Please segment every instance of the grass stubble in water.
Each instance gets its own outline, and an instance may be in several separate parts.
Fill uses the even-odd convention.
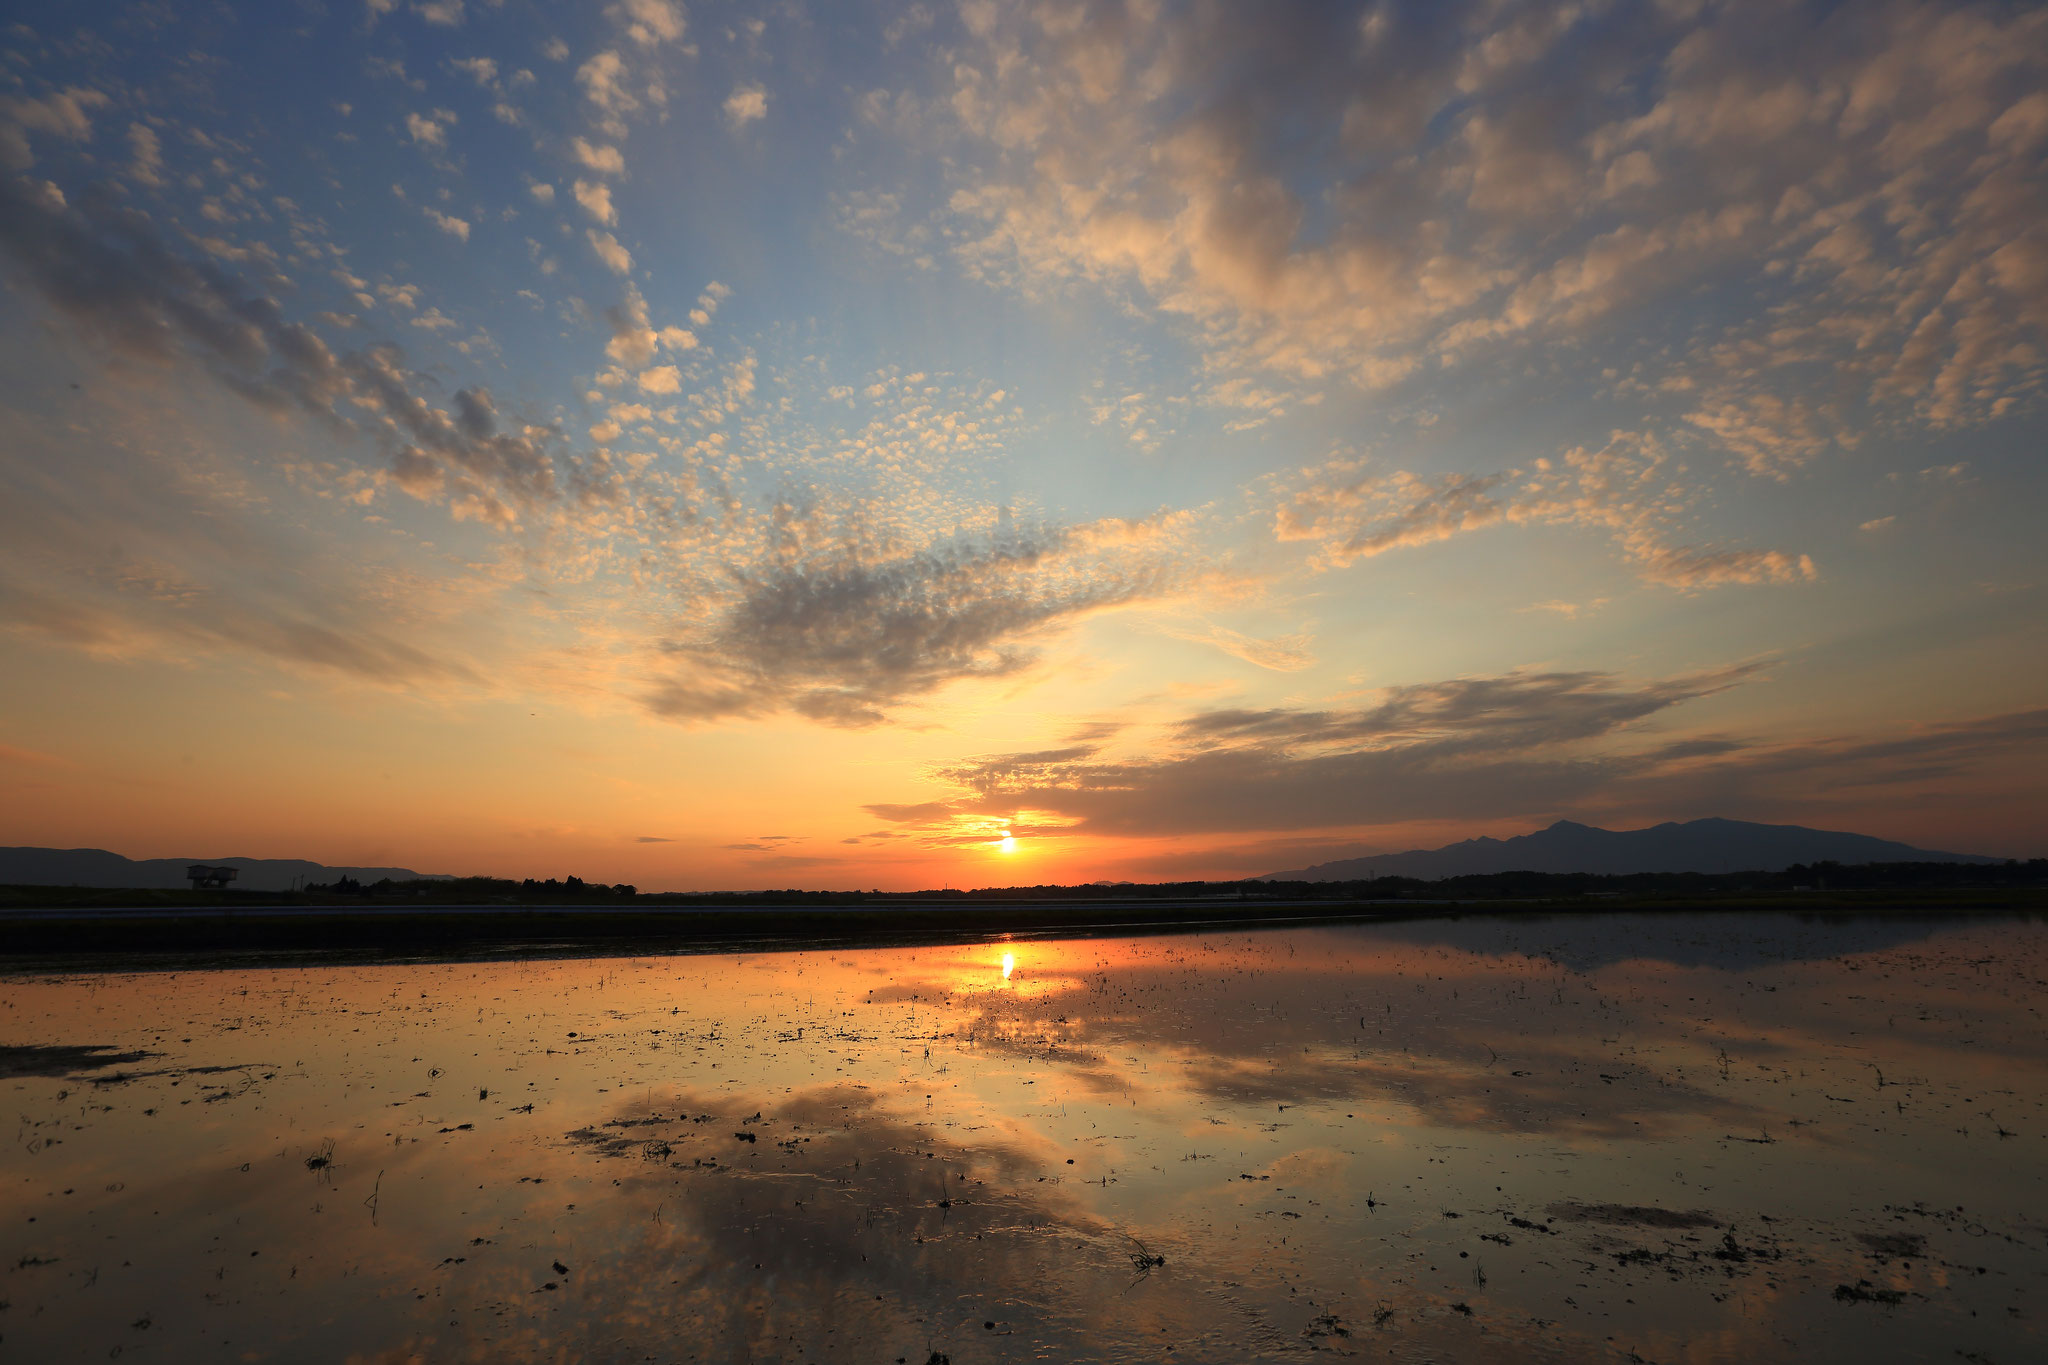
[[[1358,927],[763,954],[16,975],[5,980],[0,1069],[17,1128],[0,1164],[0,1360],[753,1361],[1282,1360],[1329,1354],[1417,1361],[2023,1361],[2044,1356],[2048,1168],[2048,932],[2034,919],[1832,921],[1733,915],[1432,920]]]

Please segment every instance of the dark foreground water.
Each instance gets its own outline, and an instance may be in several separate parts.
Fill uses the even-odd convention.
[[[1452,920],[1232,934],[749,955],[0,977],[0,1081],[15,1132],[0,1158],[0,1360],[586,1361],[1277,1360],[1326,1353],[1405,1361],[2032,1361],[2048,1357],[2048,926],[2027,920],[1801,922],[1780,916]]]

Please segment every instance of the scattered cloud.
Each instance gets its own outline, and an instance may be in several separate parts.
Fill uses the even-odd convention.
[[[1269,639],[1255,638],[1213,623],[1205,622],[1198,626],[1167,623],[1157,627],[1162,633],[1173,638],[1214,647],[1224,653],[1260,668],[1278,672],[1294,672],[1310,667],[1314,662],[1311,636],[1301,634]]]
[[[1671,538],[1700,493],[1658,440],[1639,433],[1617,432],[1600,449],[1575,448],[1556,458],[1538,457],[1530,467],[1484,475],[1447,474],[1433,480],[1402,470],[1379,471],[1368,458],[1342,456],[1278,481],[1274,531],[1278,541],[1313,543],[1319,564],[1336,568],[1392,551],[1433,544],[1470,532],[1501,525],[1574,525],[1606,531],[1644,580],[1688,590],[1735,584],[1797,583],[1818,575],[1810,556],[1783,551],[1673,544]]]
[[[729,125],[736,130],[766,117],[768,98],[765,89],[758,85],[743,85],[735,88],[724,102],[724,114]]]
[[[619,219],[612,201],[609,187],[605,184],[588,182],[578,179],[573,186],[574,197],[590,217],[603,225],[615,225]]]
[[[146,217],[105,194],[88,195],[77,207],[38,199],[10,178],[0,180],[0,247],[20,266],[30,285],[85,332],[121,353],[158,362],[184,358],[201,365],[230,389],[267,408],[296,408],[329,422],[358,421],[392,449],[392,476],[409,493],[444,495],[492,520],[512,522],[516,507],[555,496],[553,462],[535,434],[501,432],[488,390],[458,389],[446,411],[428,402],[397,349],[383,346],[339,356],[307,326],[287,320],[279,303],[218,268],[182,258],[158,237]],[[393,300],[412,306],[410,286],[388,290]]]
[[[1258,401],[1260,378],[1287,385],[1347,384],[1371,391],[1495,356],[1619,335],[1671,342],[1636,358],[1638,382],[1690,385],[1701,399],[1678,415],[1744,468],[1777,479],[1901,412],[1939,428],[1991,418],[2043,381],[2048,240],[2042,237],[2048,21],[2036,10],[1898,3],[1860,12],[1773,3],[1651,6],[1622,19],[1589,9],[1505,11],[1482,0],[1380,12],[1368,41],[1350,8],[1301,1],[1192,16],[1172,7],[1073,9],[1069,23],[1043,23],[1029,6],[972,11],[923,118],[905,134],[945,154],[946,186],[923,210],[897,202],[848,226],[912,259],[943,250],[968,275],[1027,293],[1087,286],[1181,319],[1227,402]],[[1724,322],[1689,339],[1662,331],[1669,305],[1703,290],[1722,300]],[[1425,512],[1414,533],[1465,514],[1454,502]],[[1289,131],[1312,125],[1334,135],[1306,143]]]
[[[620,176],[625,173],[624,156],[617,147],[604,144],[594,144],[581,137],[577,137],[572,140],[572,148],[579,163],[590,170],[602,174]]]
[[[686,21],[682,7],[669,0],[621,0],[618,6],[628,38],[640,46],[649,47],[665,42],[679,42],[685,35]]]
[[[435,109],[430,116],[414,113],[407,113],[405,124],[412,142],[438,150],[446,149],[448,129],[458,120],[453,112],[445,109]]]
[[[18,171],[27,169],[36,163],[30,137],[31,133],[71,142],[83,142],[92,135],[91,113],[112,103],[106,94],[89,88],[74,86],[38,99],[15,95],[0,96],[0,168]]]
[[[132,154],[129,173],[137,182],[152,187],[161,187],[163,183],[161,142],[156,132],[146,124],[133,122],[127,132]]]
[[[471,225],[467,221],[441,212],[431,207],[423,207],[422,211],[429,220],[442,231],[465,242],[469,239]]]
[[[586,235],[595,253],[607,268],[616,274],[625,275],[632,270],[632,256],[611,233],[588,229]]]

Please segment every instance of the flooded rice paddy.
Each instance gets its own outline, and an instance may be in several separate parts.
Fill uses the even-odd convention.
[[[1326,1354],[1407,1361],[2041,1360],[2048,1351],[2048,926],[2028,919],[1816,921],[1735,915],[1442,920],[1254,932],[727,955],[154,971],[0,978],[0,1078],[14,1131],[0,1158],[0,1360],[757,1361],[1287,1360]]]

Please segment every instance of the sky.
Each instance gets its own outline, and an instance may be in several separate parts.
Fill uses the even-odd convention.
[[[0,60],[0,841],[158,856],[275,857],[693,889],[961,886],[1234,877],[1575,819],[1619,829],[1706,815],[1852,829],[1945,850],[2048,856],[2048,720],[2043,379],[2048,342],[2048,11],[2031,4],[1626,2],[738,4],[283,0],[16,7]]]

